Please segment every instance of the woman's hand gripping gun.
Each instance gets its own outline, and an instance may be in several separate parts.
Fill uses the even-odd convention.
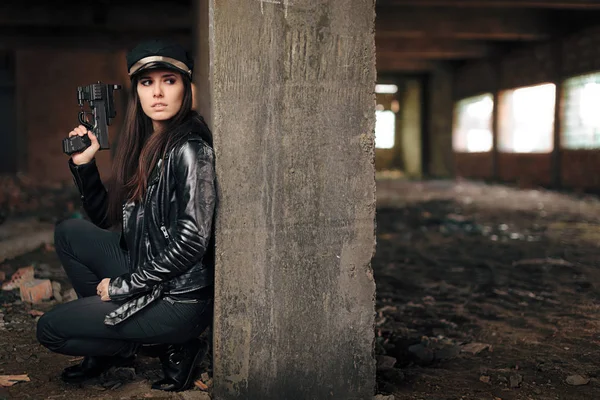
[[[77,91],[78,103],[82,110],[79,112],[78,117],[79,122],[94,134],[97,138],[100,145],[100,149],[109,149],[108,130],[108,126],[116,115],[113,92],[115,90],[121,89],[121,85],[104,84],[99,81],[97,83],[82,87],[78,87]],[[63,139],[63,152],[69,155],[83,151],[91,145],[91,140],[86,136],[76,135]],[[85,101],[89,103],[91,112],[87,112],[83,110]]]

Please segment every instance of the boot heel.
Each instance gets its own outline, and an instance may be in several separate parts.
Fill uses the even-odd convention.
[[[152,389],[174,392],[186,390],[192,384],[194,369],[199,357],[205,354],[207,347],[199,339],[194,339],[182,345],[172,345],[168,346],[166,353],[160,357],[165,378],[152,384]]]

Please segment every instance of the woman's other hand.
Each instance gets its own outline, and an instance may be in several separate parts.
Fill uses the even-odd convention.
[[[97,289],[97,293],[101,298],[102,301],[109,301],[112,299],[110,299],[108,291],[111,278],[105,278],[98,284]]]
[[[82,125],[80,125],[69,133],[69,137],[77,135],[82,136],[87,135],[91,141],[91,145],[83,151],[73,154],[72,156],[73,164],[78,165],[89,163],[94,157],[96,153],[100,147],[98,140],[94,134]]]

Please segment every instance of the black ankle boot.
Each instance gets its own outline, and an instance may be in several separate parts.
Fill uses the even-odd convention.
[[[181,391],[187,389],[192,382],[194,368],[197,360],[206,353],[207,348],[199,339],[195,338],[181,345],[169,345],[166,350],[160,357],[161,362],[165,378],[152,384],[152,389],[167,391]]]
[[[152,345],[142,345],[139,349],[139,354],[148,357],[154,358],[158,358],[162,355],[166,353],[168,346],[169,345],[163,344],[156,344]]]
[[[124,366],[131,365],[135,359],[135,355],[127,357],[116,356],[110,357],[84,357],[83,361],[80,364],[68,367],[64,369],[61,375],[62,380],[68,383],[79,383],[98,376],[109,369],[114,366]]]

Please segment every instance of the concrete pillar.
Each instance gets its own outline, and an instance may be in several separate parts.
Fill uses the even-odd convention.
[[[374,251],[375,182],[374,177],[375,68],[374,61],[374,1],[320,0],[206,0],[199,5],[199,14],[209,12],[208,45],[198,45],[198,62],[209,64],[208,83],[198,82],[199,96],[212,96],[209,102],[199,102],[199,108],[211,106],[220,200],[216,229],[216,272],[214,338],[214,395],[218,400],[241,399],[273,400],[370,399],[374,392],[374,283],[370,261]]]
[[[420,178],[422,175],[422,139],[421,88],[421,82],[417,79],[410,79],[405,82],[402,96],[403,100],[401,101],[402,125],[401,131],[402,133],[402,143],[404,166],[406,175],[412,178]]]
[[[563,63],[564,45],[562,40],[559,40],[554,43],[553,52],[553,57],[555,68],[554,74],[555,76],[554,82],[556,86],[555,111],[554,120],[553,143],[553,147],[551,155],[551,179],[552,185],[556,190],[562,187],[562,162],[561,158],[562,152],[563,109],[565,100],[563,90],[563,84],[565,77],[563,73]]]
[[[453,112],[454,105],[453,96],[453,73],[450,67],[443,65],[435,69],[430,76],[429,89],[428,125],[429,149],[430,154],[429,159],[429,172],[432,176],[441,177],[447,177],[453,175],[453,159],[452,136]]]

